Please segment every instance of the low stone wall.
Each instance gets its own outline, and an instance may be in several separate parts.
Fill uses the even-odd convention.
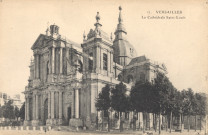
[[[0,126],[0,130],[28,130],[43,131],[49,131],[53,129],[49,126],[45,127],[47,126]]]

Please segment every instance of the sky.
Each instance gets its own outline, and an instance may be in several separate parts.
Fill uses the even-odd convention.
[[[11,95],[17,94],[23,92],[28,82],[29,74],[29,68],[30,60],[33,55],[31,47],[41,32],[44,34],[48,24],[57,24],[60,28],[60,34],[65,36],[71,40],[81,44],[83,40],[83,32],[88,33],[91,28],[94,29],[95,17],[97,12],[100,13],[102,28],[107,34],[114,33],[118,22],[119,6],[122,6],[123,21],[128,35],[128,40],[136,49],[138,56],[144,55],[154,61],[157,61],[166,65],[168,72],[168,76],[170,80],[178,90],[192,88],[196,92],[208,92],[208,49],[207,45],[208,41],[208,18],[207,14],[208,10],[208,4],[203,0],[196,1],[162,0],[154,0],[138,1],[134,0],[128,1],[106,0],[108,1],[100,0],[95,1],[93,0],[88,1],[78,0],[32,0],[29,1],[23,0],[16,1],[12,0],[3,0],[0,3],[0,85],[0,92],[5,92]],[[142,16],[178,16],[185,17],[185,19],[142,19]],[[173,11],[182,11],[182,14],[156,14],[158,10]]]

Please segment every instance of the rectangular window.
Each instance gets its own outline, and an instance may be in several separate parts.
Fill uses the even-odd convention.
[[[107,54],[103,53],[103,70],[107,70],[107,65],[108,67],[107,62]]]

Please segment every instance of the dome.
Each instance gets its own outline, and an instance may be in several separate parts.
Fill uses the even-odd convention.
[[[137,56],[137,53],[132,44],[131,45],[128,41],[124,40],[118,40],[114,42],[114,47],[115,47],[119,50],[115,50],[115,51],[119,51],[118,54],[119,52],[120,56],[126,56],[130,58],[133,58]]]

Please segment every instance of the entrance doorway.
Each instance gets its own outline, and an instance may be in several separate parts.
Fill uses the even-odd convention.
[[[48,99],[46,99],[44,103],[44,115],[43,124],[46,125],[46,121],[48,118]]]
[[[68,122],[71,118],[71,107],[68,107],[67,113],[68,115]]]

